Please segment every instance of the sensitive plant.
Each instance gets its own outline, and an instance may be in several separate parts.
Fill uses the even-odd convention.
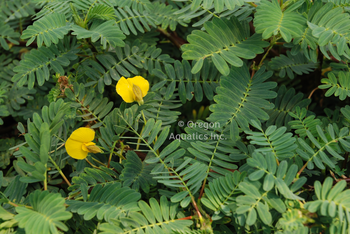
[[[337,233],[350,233],[349,173],[350,131],[350,69],[348,63],[350,59],[350,0],[229,0],[168,0],[14,0],[0,2],[0,121],[1,126],[0,165],[0,233],[99,233],[103,234],[126,233]]]

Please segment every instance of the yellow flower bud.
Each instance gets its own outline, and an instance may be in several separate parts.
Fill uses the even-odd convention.
[[[102,151],[98,146],[94,145],[89,145],[91,146],[86,146],[86,148],[90,151],[88,152],[95,153],[101,153]]]
[[[138,86],[134,84],[133,87],[133,92],[135,96],[135,102],[136,100],[139,104],[143,104],[143,99],[142,92],[139,86]]]

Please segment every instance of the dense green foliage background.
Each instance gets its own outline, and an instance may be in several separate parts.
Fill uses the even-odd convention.
[[[0,144],[0,234],[99,233],[161,233],[350,233],[350,200],[348,155],[350,151],[350,67],[350,0],[342,0],[151,0],[0,0]],[[86,160],[75,160],[66,154],[65,142],[73,131],[84,126],[96,131],[95,141],[104,152],[89,155]],[[149,81],[151,87],[142,105],[125,103],[114,88],[121,77],[129,78],[141,75]]]

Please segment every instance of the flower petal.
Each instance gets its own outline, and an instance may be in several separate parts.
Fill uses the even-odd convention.
[[[69,138],[70,139],[80,142],[85,143],[93,141],[95,137],[95,131],[90,128],[85,127],[81,127],[74,131],[73,132]]]
[[[76,141],[70,138],[69,137],[65,144],[65,149],[66,147],[67,154],[73,158],[77,159],[81,159],[79,160],[86,158],[88,154],[88,152],[83,151],[82,148],[83,143],[78,141]]]
[[[136,76],[132,78],[127,79],[129,80],[134,84],[138,86],[141,90],[143,95],[142,96],[142,97],[146,96],[149,90],[149,83],[146,79],[141,76]]]
[[[126,103],[131,103],[135,101],[135,96],[132,89],[132,85],[123,77],[121,77],[116,86],[116,90],[117,92],[122,98]]]

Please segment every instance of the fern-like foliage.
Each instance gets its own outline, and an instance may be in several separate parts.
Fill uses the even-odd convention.
[[[110,154],[111,158],[115,152],[120,150],[116,149],[115,145],[118,141],[119,139],[116,135],[123,134],[123,132],[127,131],[126,128],[126,122],[119,117],[120,110],[116,108],[114,108],[103,120],[105,124],[104,126],[100,125],[99,129],[101,136],[100,138],[99,136],[99,143],[104,147],[104,151]],[[134,116],[138,114],[136,114],[137,108],[135,111],[135,108],[131,107],[131,108],[124,110],[124,112],[130,114],[128,115]],[[114,165],[115,169],[120,173],[121,169],[117,169],[121,166]],[[133,111],[128,111],[131,110]]]
[[[231,212],[230,206],[235,203],[235,199],[236,195],[240,192],[238,188],[239,183],[246,177],[246,173],[240,173],[237,171],[233,172],[235,173],[231,173],[219,178],[215,179],[209,183],[209,187],[204,189],[206,195],[201,200],[202,204],[214,212],[214,214],[212,217],[213,220],[219,220],[224,216],[228,216]]]
[[[47,99],[38,99],[39,95],[37,92],[32,98],[31,95],[26,104],[27,105],[20,105],[20,108],[18,112],[17,110],[17,115],[23,117],[23,119],[27,119],[32,117],[34,113],[42,114],[41,113],[41,107],[42,109],[45,105],[47,106],[50,104],[49,103]],[[24,92],[27,92],[33,90],[35,89],[28,90],[28,89],[24,87],[20,87],[19,89],[23,89]],[[22,98],[26,98],[26,95],[23,95],[24,93],[22,94]]]
[[[243,66],[242,68],[232,68],[229,76],[222,77],[220,81],[220,87],[217,88],[217,95],[213,98],[217,104],[210,105],[210,110],[213,112],[208,119],[210,122],[217,122],[226,129],[229,129],[230,138],[235,141],[238,137],[239,131],[238,126],[244,130],[249,130],[248,126],[254,120],[257,122],[269,119],[268,114],[264,111],[272,109],[274,105],[266,100],[276,97],[276,93],[269,90],[276,86],[276,82],[265,82],[272,74],[272,72],[264,72],[264,68],[260,69],[251,79],[247,66]]]
[[[63,38],[67,34],[70,29],[70,25],[66,23],[66,19],[65,19],[64,15],[53,13],[35,22],[25,30],[24,30],[22,34],[21,39],[28,39],[26,46],[30,45],[37,38],[37,44],[39,48],[44,44],[49,47],[51,43],[56,44],[60,41],[58,40]]]
[[[254,224],[257,220],[261,220],[265,225],[270,225],[272,221],[272,217],[269,206],[267,203],[271,199],[275,199],[275,206],[274,208],[280,211],[284,212],[286,208],[281,199],[272,193],[267,192],[257,188],[252,183],[242,182],[239,184],[239,188],[245,195],[238,196],[236,199],[237,204],[237,208],[235,209],[235,213],[242,219],[241,224],[245,226],[245,224],[250,226]]]
[[[320,81],[324,84],[319,86],[320,89],[328,89],[326,93],[325,94],[326,98],[332,95],[338,97],[338,95],[340,100],[344,100],[348,97],[350,97],[350,81],[349,83],[350,77],[350,72],[345,72],[340,71],[338,74],[338,79],[333,72],[329,72],[328,74],[328,78],[324,78]]]
[[[11,58],[6,57],[4,53],[0,58],[1,64],[0,81],[2,82],[4,81],[9,84],[12,84],[11,79],[15,74],[15,73],[13,70],[13,68],[19,64],[19,61]]]
[[[344,115],[345,119],[345,121],[349,123],[350,121],[350,106],[346,105],[345,107],[341,108],[341,110],[340,110],[343,115]]]
[[[197,102],[202,101],[204,95],[210,100],[212,100],[217,86],[218,86],[220,75],[214,65],[207,60],[204,60],[202,71],[195,74],[191,74],[191,66],[187,60],[183,60],[182,62],[176,60],[174,66],[169,64],[165,64],[165,74],[161,69],[154,70],[154,74],[162,80],[152,89],[157,89],[164,85],[168,84],[165,95],[165,99],[168,99],[173,96],[173,94],[177,87],[180,100],[184,103],[188,100],[190,100],[194,97]]]
[[[348,0],[325,0],[322,2],[331,2],[336,6],[340,6],[346,9],[349,5],[350,7],[350,1]]]
[[[136,41],[139,41],[141,45],[142,44],[145,43],[149,46],[154,46],[158,44],[159,38],[157,37],[161,34],[154,28],[149,31],[142,34],[138,34],[138,35],[131,34],[126,37],[125,41],[131,44],[132,44]]]
[[[182,136],[185,141],[190,144],[186,147],[187,151],[191,154],[194,159],[202,163],[206,166],[205,179],[212,180],[213,178],[217,178],[226,174],[229,172],[237,169],[237,165],[233,164],[236,160],[235,158],[227,155],[227,153],[232,153],[236,150],[233,147],[235,142],[229,139],[223,134],[211,128],[206,129],[195,127],[191,128],[185,128],[186,134]]]
[[[235,9],[236,5],[237,7],[241,7],[245,2],[246,1],[242,0],[225,1],[213,0],[205,1],[201,0],[194,0],[196,1],[191,1],[190,7],[191,5],[191,10],[197,9],[201,4],[203,4],[203,8],[208,9],[214,3],[216,13],[217,12],[222,12],[224,8],[225,7],[230,10],[231,10]]]
[[[241,23],[235,17],[231,17],[231,20],[214,18],[213,20],[204,24],[204,27],[207,32],[195,30],[187,37],[189,44],[184,45],[181,47],[184,52],[181,56],[187,60],[196,60],[196,63],[192,69],[193,74],[197,73],[202,68],[204,60],[205,59],[210,57],[220,73],[226,76],[229,74],[230,70],[228,63],[236,67],[243,67],[243,62],[241,58],[248,59],[255,57],[258,54],[263,53],[263,47],[269,46],[266,42],[261,41],[261,37],[258,33],[250,37],[248,22],[245,21]],[[217,33],[219,30],[220,34]]]
[[[129,35],[131,30],[134,35],[138,35],[137,30],[142,33],[145,33],[145,30],[150,31],[151,30],[150,26],[156,27],[154,18],[151,14],[146,11],[144,11],[141,15],[138,11],[134,10],[131,10],[129,7],[125,6],[124,9],[120,8],[119,7],[116,11],[115,9],[115,14],[117,17],[116,23],[124,34]]]
[[[16,81],[14,84],[11,80],[16,73],[12,69],[20,64],[17,60],[13,60],[12,62],[5,67],[3,67],[0,73],[0,79],[2,84],[1,87],[1,93],[6,92],[6,95],[1,97],[3,100],[4,105],[2,105],[1,109],[3,114],[0,116],[6,116],[7,112],[14,117],[23,115],[21,111],[24,107],[26,100],[33,100],[34,98],[32,95],[38,92],[34,89],[29,89],[26,87],[18,87]]]
[[[296,35],[294,39],[293,38],[292,54],[296,54],[300,52],[301,51],[303,51],[303,53],[307,59],[313,61],[315,64],[317,61],[317,50],[316,52],[317,44],[317,38],[313,36],[312,31],[308,26],[309,25],[304,25],[302,34],[298,36]],[[315,15],[315,14],[322,6],[323,5],[321,1],[316,1],[311,7],[306,17],[308,22],[309,21],[313,21],[312,20]]]
[[[291,209],[293,210],[289,210],[285,213],[281,215],[283,216],[279,219],[277,225],[276,223],[276,227],[283,229],[285,231],[298,231],[298,233],[305,233],[305,231],[302,229],[306,229],[306,234],[307,232],[308,234],[308,228],[304,226],[304,224],[307,220],[307,217],[304,216],[300,214],[301,212],[297,209]]]
[[[247,158],[247,164],[252,167],[257,169],[254,172],[250,171],[248,178],[252,181],[256,181],[261,180],[262,184],[263,191],[270,191],[274,188],[278,189],[283,196],[289,199],[303,199],[292,193],[301,187],[297,186],[300,186],[306,182],[306,177],[302,177],[298,179],[300,183],[295,183],[289,188],[295,177],[298,171],[298,168],[296,164],[288,165],[287,161],[283,161],[278,164],[275,157],[272,153],[268,153],[264,156],[259,153],[253,153],[252,158]]]
[[[107,49],[107,44],[113,47],[122,47],[126,44],[122,40],[125,39],[125,35],[120,31],[116,25],[116,23],[114,20],[110,20],[103,23],[102,24],[98,23],[93,23],[91,26],[89,30],[88,30],[76,25],[73,25],[72,28],[73,32],[72,35],[76,35],[78,39],[87,38],[91,38],[91,41],[94,42],[98,41],[100,38],[100,43],[103,47],[103,49]]]
[[[26,191],[28,184],[20,181],[20,175],[18,175],[8,184],[6,186],[6,182],[1,184],[6,188],[2,195],[3,195],[2,198],[4,198],[6,200],[18,203],[22,202],[23,196],[26,192]],[[5,180],[6,179],[2,179],[3,183]],[[1,173],[1,177],[4,178],[2,175]]]
[[[254,122],[254,126],[261,132],[245,131],[246,134],[248,134],[247,139],[251,139],[250,144],[254,144],[260,146],[259,148],[254,151],[266,153],[271,152],[275,158],[279,160],[284,159],[292,158],[294,154],[294,150],[298,147],[295,143],[296,139],[294,138],[292,133],[288,132],[286,133],[287,128],[283,126],[283,127],[278,128],[274,125],[269,126],[265,131],[262,129],[260,124]]]
[[[145,193],[149,193],[150,189],[150,185],[155,185],[156,183],[155,182],[150,175],[150,173],[153,168],[153,166],[142,162],[136,153],[132,151],[128,151],[126,155],[126,159],[124,162],[124,168],[120,176],[120,180],[123,181],[123,187],[127,186],[138,191],[140,187]]]
[[[331,110],[327,108],[324,109],[326,116],[324,116],[320,118],[324,126],[326,126],[329,124],[333,124],[333,123],[337,124],[339,128],[343,127],[344,126],[349,126],[343,123],[345,123],[346,114],[343,113],[343,108],[341,108],[341,109],[337,107],[333,110]]]
[[[113,20],[116,17],[114,12],[114,8],[106,5],[100,4],[96,4],[88,11],[87,16],[87,21],[89,21],[93,19],[109,20]]]
[[[50,14],[57,13],[65,16],[66,19],[71,19],[72,17],[72,12],[70,3],[73,1],[69,0],[65,0],[55,1],[57,0],[52,1],[48,1],[34,0],[41,9],[40,11],[35,14],[35,18],[33,19],[37,20],[42,18]]]
[[[267,153],[263,155],[254,151],[251,158],[248,158],[247,163],[251,167],[247,172],[249,175],[243,182],[239,183],[238,189],[246,195],[236,196],[236,205],[233,210],[237,216],[236,217],[242,221],[239,221],[240,225],[252,225],[259,220],[266,225],[270,225],[273,221],[273,209],[280,213],[284,213],[286,210],[286,206],[282,201],[281,196],[291,200],[302,200],[302,198],[293,193],[301,188],[306,183],[306,178],[302,177],[296,180],[295,179],[298,169],[299,168],[295,165],[288,166],[287,161],[282,161],[278,165],[276,159],[272,153]]]
[[[313,233],[346,233],[350,230],[349,193],[345,188],[349,169],[348,160],[350,149],[350,107],[348,103],[350,81],[350,0],[171,0],[0,0],[0,124],[5,125],[0,130],[0,234],[51,233],[83,234],[87,233],[122,234],[213,233],[217,234],[250,233],[302,234]],[[69,150],[68,137],[81,127],[94,129],[94,141],[101,152],[82,147],[89,152],[84,160],[76,160]],[[138,102],[127,103],[115,88],[122,77],[136,82],[133,91]],[[146,93],[142,86],[142,102],[135,76],[143,77],[150,84]],[[311,184],[323,176],[332,176],[336,181],[327,178],[323,186],[318,182]]]
[[[20,19],[35,14],[35,10],[34,5],[31,0],[16,0],[12,1],[2,1],[0,4],[0,13],[1,11],[0,18],[2,22],[6,23],[15,19]]]
[[[16,227],[18,223],[17,222],[14,218],[14,214],[6,210],[2,207],[0,207],[0,218],[2,221],[2,223],[0,227],[0,232],[4,233],[8,232],[9,233],[13,232],[15,227]]]
[[[72,200],[68,200],[65,202],[69,205],[68,210],[69,211],[83,215],[85,220],[90,220],[96,216],[99,220],[105,219],[103,220],[109,221],[112,219],[117,219],[124,218],[134,212],[139,210],[137,205],[137,201],[141,198],[141,194],[133,190],[128,187],[121,187],[121,183],[111,183],[104,186],[99,184],[95,186],[91,191],[89,196],[83,201]],[[86,204],[90,204],[87,207]]]
[[[327,49],[336,59],[341,60],[340,56],[344,56],[350,59],[350,49],[347,43],[349,40],[350,19],[350,15],[344,12],[342,7],[334,7],[333,3],[330,2],[319,8],[312,19],[308,24],[311,30],[314,37],[318,38],[317,42],[323,54],[328,58],[330,58],[327,52]],[[335,43],[338,46],[334,46]]]
[[[71,61],[76,59],[78,57],[75,55],[79,50],[73,41],[71,45],[68,37],[56,45],[52,45],[49,47],[42,47],[38,49],[34,49],[29,53],[25,54],[24,59],[20,63],[20,64],[13,69],[17,74],[13,76],[12,81],[17,83],[20,87],[27,83],[30,90],[34,87],[35,81],[35,77],[39,86],[43,85],[45,81],[49,80],[50,76],[50,69],[63,76],[65,73],[63,66],[65,67],[69,65]]]
[[[294,79],[295,76],[294,73],[298,75],[307,74],[317,68],[317,63],[308,60],[303,54],[304,53],[299,53],[296,55],[292,55],[290,51],[287,51],[287,56],[283,55],[274,58],[269,62],[269,66],[274,70],[279,71],[279,77],[284,78],[287,74],[290,79]]]
[[[303,99],[304,94],[300,93],[296,93],[294,88],[288,89],[283,85],[279,87],[277,93],[277,97],[272,101],[275,105],[274,109],[266,111],[270,117],[266,122],[266,126],[275,125],[278,127],[285,126],[289,129],[288,123],[292,120],[292,116],[288,113],[295,113],[297,108],[302,108],[306,107],[311,103],[311,99]]]
[[[170,30],[175,31],[177,24],[179,24],[186,27],[189,20],[187,19],[181,19],[179,15],[178,15],[174,13],[178,10],[174,8],[170,5],[166,5],[162,3],[156,2],[153,3],[153,4],[149,6],[148,12],[153,16],[156,23],[158,26],[159,24],[162,29],[166,29],[169,27]]]
[[[78,113],[80,114],[75,117],[79,118],[83,118],[83,122],[89,122],[93,123],[91,128],[97,128],[103,125],[106,127],[106,124],[102,121],[105,116],[112,110],[113,106],[113,102],[109,102],[107,98],[100,94],[99,93],[95,94],[95,88],[86,89],[83,84],[79,84],[75,83],[73,87],[73,90],[69,89],[70,88],[65,89],[65,93],[70,100],[75,101],[78,105],[79,110]]]
[[[306,22],[306,19],[300,14],[294,11],[297,8],[302,4],[302,1],[298,1],[283,11],[282,10],[277,0],[273,0],[272,2],[266,0],[262,0],[260,4],[257,8],[257,12],[254,18],[254,25],[257,33],[262,33],[262,38],[267,39],[278,34],[287,42],[290,42],[293,37],[297,36],[301,36],[303,32],[303,26]]]
[[[0,44],[3,49],[8,50],[10,48],[7,41],[6,40],[10,41],[9,42],[14,44],[16,45],[20,44],[14,38],[18,39],[20,35],[19,33],[14,31],[8,24],[4,24],[0,26]]]
[[[77,197],[82,197],[85,201],[87,198],[89,189],[94,187],[97,185],[104,185],[116,183],[115,181],[118,176],[118,174],[111,168],[101,167],[100,169],[92,168],[85,167],[84,172],[79,174],[79,176],[74,176],[72,179],[73,184],[69,187],[70,193],[70,195],[74,195]],[[121,169],[119,164],[114,163],[113,165],[119,170]],[[75,195],[79,193],[80,193],[79,196]]]
[[[350,145],[349,141],[350,137],[349,133],[349,129],[345,127],[339,130],[337,126],[334,123],[333,125],[329,124],[324,131],[318,124],[316,127],[317,133],[320,140],[313,136],[310,131],[306,131],[307,136],[309,140],[313,143],[314,147],[313,149],[306,141],[301,138],[298,138],[298,142],[300,146],[296,151],[306,162],[305,166],[307,165],[308,169],[313,169],[315,164],[319,169],[325,169],[325,165],[331,168],[335,168],[336,160],[344,160],[344,157],[339,154],[339,148],[340,146],[346,149],[348,149]],[[334,156],[330,158],[326,153],[328,152],[332,156]]]
[[[307,110],[304,108],[300,108],[298,105],[295,110],[295,113],[290,112],[289,115],[294,118],[295,118],[295,120],[289,121],[288,124],[290,125],[291,129],[294,129],[296,134],[303,138],[303,137],[307,136],[307,131],[308,131],[313,135],[317,134],[316,126],[320,125],[321,127],[322,123],[319,119],[318,120],[314,114],[308,115]]]
[[[65,200],[60,193],[50,193],[47,191],[43,191],[37,190],[29,196],[30,205],[31,205],[33,209],[29,209],[25,207],[21,206],[16,208],[16,212],[19,213],[14,217],[18,222],[20,227],[25,229],[26,233],[37,233],[39,234],[58,233],[58,229],[65,231],[69,228],[62,222],[71,218],[72,214],[66,211],[64,204]],[[37,222],[40,222],[40,225],[37,225]]]
[[[19,158],[17,164],[19,168],[28,173],[28,176],[21,178],[21,181],[28,183],[32,183],[45,180],[45,174],[47,170],[46,166],[45,166],[48,162],[50,157],[48,153],[51,147],[51,139],[53,134],[56,134],[60,127],[63,125],[64,121],[62,118],[69,106],[63,103],[63,101],[58,101],[58,102],[50,104],[50,107],[42,108],[42,118],[36,112],[33,116],[33,123],[28,119],[28,132],[30,133],[25,134],[25,140],[29,147],[21,146],[20,149],[21,156],[24,156],[26,160]]]
[[[187,149],[194,159],[207,165],[206,177],[210,177],[207,179],[211,182],[212,178],[217,178],[226,174],[230,171],[234,171],[238,166],[234,163],[246,157],[246,146],[239,141],[230,140],[228,129],[225,132],[218,122],[214,122],[208,123],[200,121],[186,123],[189,127],[185,128],[185,133],[179,135],[182,142],[183,147]],[[238,150],[234,147],[240,148]],[[226,154],[230,153],[230,155]]]
[[[198,21],[193,24],[192,23],[192,27],[197,27],[201,26],[206,22],[210,20],[214,17],[222,18],[226,17],[229,18],[232,16],[236,17],[239,21],[242,21],[246,19],[250,16],[252,12],[255,8],[249,5],[244,5],[241,7],[236,6],[234,9],[230,10],[226,8],[225,7],[223,11],[219,12],[218,12],[214,9],[216,5],[210,5],[208,8],[206,5],[202,5],[202,6],[192,10],[191,9],[192,4],[190,4],[174,13],[182,16],[178,17],[186,21],[199,17],[203,17]]]
[[[174,233],[174,229],[183,232],[189,232],[190,230],[188,227],[192,224],[192,220],[186,220],[176,219],[177,213],[178,204],[171,203],[165,196],[161,196],[159,203],[154,197],[149,200],[149,204],[143,201],[139,201],[138,204],[140,211],[139,213],[132,213],[129,217],[123,218],[119,220],[113,220],[113,222],[107,223],[102,223],[99,228],[103,232],[99,232],[102,234],[127,233],[140,233],[151,234],[156,232],[160,233],[169,234]]]
[[[145,104],[149,106],[149,107],[143,110],[144,116],[145,114],[146,119],[150,118],[154,118],[156,120],[154,121],[160,120],[163,127],[164,126],[176,122],[180,113],[181,112],[174,110],[179,108],[183,105],[177,100],[167,100],[163,98],[164,94],[160,94],[152,93],[154,94],[149,93],[148,97],[145,98]]]
[[[151,3],[149,0],[126,0],[122,1],[114,1],[114,6],[117,7],[123,8],[128,7],[132,9],[137,11],[142,12],[147,10],[148,11],[152,4]]]
[[[345,230],[349,228],[350,221],[349,218],[350,207],[348,203],[349,194],[349,190],[342,191],[346,188],[346,183],[344,180],[338,181],[336,185],[333,188],[333,180],[331,177],[327,177],[322,186],[319,181],[315,181],[314,186],[317,200],[311,201],[306,203],[304,207],[312,213],[316,213],[320,216],[330,218],[327,222],[329,225],[329,229],[336,233],[340,233]]]
[[[193,194],[199,190],[202,182],[204,180],[206,173],[206,165],[186,157],[179,162],[182,164],[175,168],[175,159],[182,157],[185,153],[185,149],[178,149],[181,141],[175,140],[164,148],[159,154],[159,149],[167,138],[169,134],[169,130],[168,126],[161,130],[162,121],[151,119],[148,120],[142,132],[138,133],[136,129],[132,127],[132,119],[127,121],[124,116],[120,115],[128,124],[129,128],[133,131],[149,150],[152,156],[145,160],[145,163],[151,164],[155,164],[151,173],[157,181],[171,188],[176,188],[183,187],[185,191],[174,195],[171,199],[172,202],[181,202],[181,207],[187,207],[193,198]]]

